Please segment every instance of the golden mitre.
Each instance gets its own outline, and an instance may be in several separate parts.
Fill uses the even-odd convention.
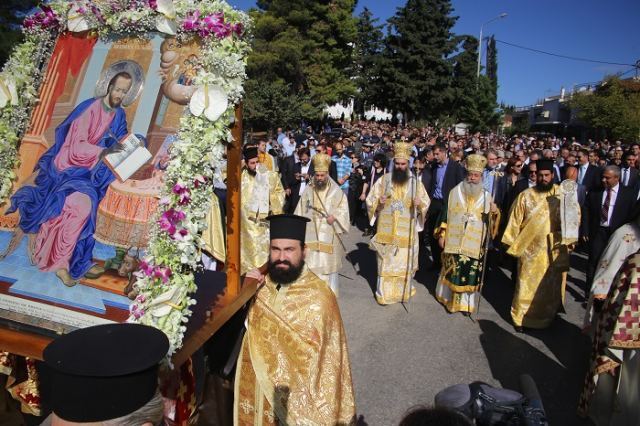
[[[331,157],[327,154],[323,153],[316,153],[313,158],[312,161],[314,172],[329,172],[330,165],[331,161]]]
[[[483,172],[485,168],[487,163],[487,159],[483,155],[475,154],[470,154],[466,159],[466,167],[467,171],[474,172]]]
[[[395,159],[400,159],[409,160],[411,156],[413,149],[413,145],[409,143],[398,141],[396,141],[393,146],[394,156]]]

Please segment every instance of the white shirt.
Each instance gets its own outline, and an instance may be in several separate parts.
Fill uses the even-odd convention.
[[[605,227],[609,226],[613,210],[616,202],[618,190],[620,185],[618,184],[611,189],[610,203],[609,204],[607,222],[600,221],[600,225]],[[607,194],[607,189],[605,189],[602,196],[601,203],[601,211],[605,201]]]
[[[285,137],[282,141],[282,146],[286,154],[286,156],[288,156],[292,155],[295,150],[295,141],[292,143],[289,138],[285,136]]]
[[[307,174],[311,163],[309,160],[306,165],[301,165],[301,174]],[[301,197],[307,185],[306,180],[303,179],[300,185],[299,194]]]

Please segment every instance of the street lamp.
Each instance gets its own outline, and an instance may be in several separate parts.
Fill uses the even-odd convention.
[[[482,41],[483,27],[488,24],[499,19],[505,18],[507,15],[507,13],[501,13],[501,14],[486,22],[481,25],[480,32],[478,51],[477,70],[477,79],[479,78],[481,65],[481,59]]]

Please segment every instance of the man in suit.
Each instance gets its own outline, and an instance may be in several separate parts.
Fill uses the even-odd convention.
[[[587,295],[591,286],[597,263],[611,235],[621,226],[628,222],[636,200],[634,189],[623,187],[620,183],[620,171],[619,167],[611,165],[605,168],[602,177],[603,190],[596,190],[588,192],[587,198],[584,210],[583,227],[588,244],[589,258],[587,273]]]
[[[432,169],[431,180],[428,190],[428,194],[431,199],[427,217],[427,234],[430,241],[431,253],[433,260],[431,269],[436,270],[441,270],[441,249],[437,240],[433,237],[433,233],[437,224],[439,216],[452,188],[459,184],[464,179],[465,173],[464,169],[459,163],[450,160],[448,154],[446,146],[442,144],[437,144],[434,149],[434,154],[436,163]]]
[[[587,149],[583,149],[578,152],[578,183],[584,185],[588,193],[589,192],[595,190],[602,190],[601,181],[602,173],[599,167],[590,164],[589,159],[589,153]]]
[[[498,161],[498,155],[497,151],[493,149],[488,149],[485,154],[487,161],[486,166],[483,172],[482,181],[485,190],[491,194],[496,205],[501,206],[506,195],[507,185],[506,179],[501,179],[502,173],[498,171],[499,162]]]
[[[311,176],[309,172],[310,166],[310,154],[308,148],[303,147],[298,150],[298,157],[300,161],[294,164],[292,170],[284,177],[286,180],[285,190],[289,189],[289,195],[285,207],[285,211],[290,214],[292,214],[296,207],[300,197],[307,185]]]
[[[629,151],[624,155],[623,160],[623,164],[621,168],[621,175],[620,184],[625,188],[629,187],[637,191],[639,179],[638,180],[639,171],[635,168],[636,160],[636,155]]]

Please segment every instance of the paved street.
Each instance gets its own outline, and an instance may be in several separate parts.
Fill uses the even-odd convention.
[[[566,314],[560,315],[550,329],[517,334],[512,329],[509,313],[513,287],[506,271],[489,271],[477,323],[459,314],[450,315],[434,298],[436,274],[417,274],[417,293],[408,306],[408,313],[402,305],[378,306],[374,299],[376,266],[375,253],[368,248],[369,238],[360,236],[361,232],[354,228],[344,241],[361,274],[357,275],[346,261],[341,272],[340,305],[348,339],[358,411],[363,425],[396,425],[407,409],[417,404],[431,405],[436,393],[449,385],[480,380],[496,386],[518,389],[518,376],[523,373],[529,373],[537,382],[551,425],[584,425],[575,415],[577,401],[588,362],[589,340],[579,332],[583,313],[583,286],[585,258],[574,254],[566,298]]]

